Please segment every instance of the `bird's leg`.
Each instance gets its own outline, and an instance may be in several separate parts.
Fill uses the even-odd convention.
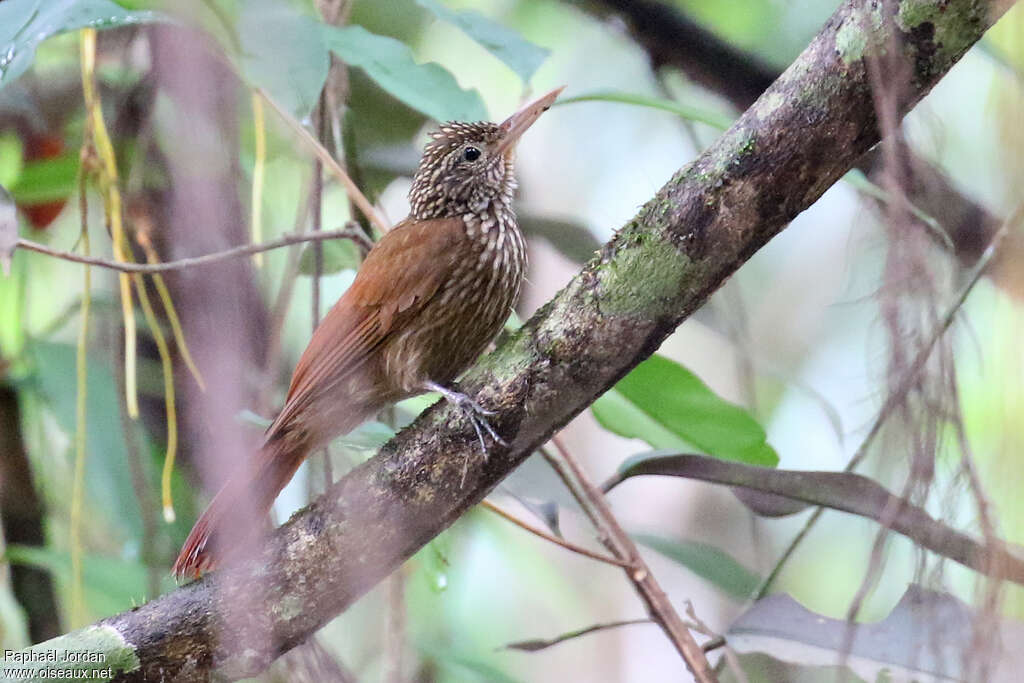
[[[426,381],[423,386],[428,390],[439,393],[450,403],[460,409],[473,426],[479,440],[485,461],[487,457],[487,449],[483,434],[483,430],[487,432],[495,442],[503,446],[508,446],[507,442],[498,435],[486,418],[497,413],[485,409],[467,395],[463,393],[447,388],[431,381]]]

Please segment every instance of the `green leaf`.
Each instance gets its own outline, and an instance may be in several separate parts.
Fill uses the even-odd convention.
[[[516,32],[472,10],[454,11],[436,0],[416,0],[418,4],[431,12],[440,20],[451,24],[465,33],[513,70],[526,84],[550,53],[547,49],[542,48],[524,39]]]
[[[147,595],[147,569],[138,562],[97,555],[87,555],[83,558],[82,567],[83,583],[87,605],[93,614],[106,616],[131,608],[155,596]],[[13,545],[6,548],[5,559],[11,563],[37,567],[49,571],[63,582],[71,582],[71,565],[69,553],[46,547]],[[163,589],[171,588],[173,584],[169,577],[163,581]]]
[[[765,430],[748,412],[720,397],[696,376],[673,360],[659,355],[651,355],[595,402],[592,408],[594,415],[604,428],[622,436],[644,439],[655,449],[685,449],[687,443],[716,458],[772,467],[778,464],[778,457],[766,440]]]
[[[322,243],[322,265],[321,274],[326,275],[336,273],[344,269],[357,269],[360,263],[360,252],[350,239],[334,239]],[[299,268],[301,274],[308,275],[315,275],[315,254],[313,245],[308,245],[301,254]]]
[[[611,388],[591,406],[591,413],[604,428],[623,437],[641,439],[648,443],[652,448],[669,451],[689,450],[691,445],[660,423],[615,388]]]
[[[462,121],[486,120],[487,114],[482,100],[476,90],[463,90],[449,71],[435,63],[417,64],[408,46],[394,39],[374,34],[359,26],[335,27],[323,26],[322,31],[327,46],[349,65],[360,68],[383,89],[407,105],[439,121],[457,120]]]
[[[120,422],[118,402],[125,399],[118,394],[110,365],[101,358],[89,355],[87,381],[88,390],[86,483],[87,487],[87,504],[91,506],[93,515],[102,514],[113,523],[118,524],[135,540],[141,537],[140,514],[130,475]],[[57,421],[67,435],[74,435],[76,428],[76,348],[70,345],[35,340],[31,348],[38,385]]]
[[[643,439],[654,448],[685,449],[690,445],[716,457],[759,465],[776,466],[779,457],[767,442],[764,430],[746,410],[719,397],[694,374],[674,361],[655,355],[642,363],[593,404],[592,412],[604,428],[625,437]]]
[[[19,204],[28,205],[66,199],[76,191],[80,157],[77,151],[53,158],[28,162],[24,165],[16,183],[11,186],[10,190],[13,197]]]
[[[743,566],[729,554],[714,546],[694,541],[670,539],[659,536],[646,534],[631,534],[632,538],[639,543],[654,550],[684,566],[697,575],[705,579],[731,596],[743,601],[751,596],[760,584],[760,577]]]
[[[0,88],[15,80],[31,66],[37,46],[50,36],[87,27],[104,29],[133,24],[148,23],[167,20],[162,14],[149,11],[130,11],[109,0],[4,0],[0,5]]]
[[[725,130],[732,124],[733,119],[727,115],[706,109],[679,104],[672,100],[642,95],[612,91],[600,91],[562,99],[553,106],[560,106],[573,103],[594,101],[620,103],[662,110],[673,113],[685,119],[706,124],[717,129]]]
[[[244,4],[238,23],[238,33],[242,51],[239,66],[244,78],[251,84],[263,89],[277,103],[300,120],[308,117],[319,97],[328,73],[329,55],[322,34],[323,24],[313,17],[302,13],[288,4],[267,0]]]

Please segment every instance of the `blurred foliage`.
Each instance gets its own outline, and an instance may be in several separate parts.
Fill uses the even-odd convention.
[[[685,567],[739,601],[747,600],[753,595],[761,580],[758,576],[743,566],[728,554],[711,545],[697,542],[670,539],[650,534],[633,534],[633,538],[639,543],[657,551]]]

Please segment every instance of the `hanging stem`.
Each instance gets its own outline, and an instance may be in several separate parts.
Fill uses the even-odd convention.
[[[83,269],[83,286],[80,311],[81,319],[76,352],[76,409],[75,458],[70,513],[70,525],[69,536],[71,567],[71,612],[73,626],[79,626],[86,622],[82,568],[83,546],[81,536],[81,515],[84,497],[84,474],[86,463],[88,368],[87,350],[89,330],[89,316],[91,300],[91,270],[87,264]],[[80,240],[82,251],[87,255],[90,249],[87,222],[88,211],[85,187],[85,163],[79,177],[79,202],[81,226]],[[82,150],[82,158],[88,158],[92,143],[88,130]]]
[[[167,431],[167,444],[161,480],[161,494],[163,518],[168,523],[173,523],[176,517],[173,505],[171,489],[171,478],[173,471],[177,446],[177,425],[176,402],[173,372],[170,350],[145,290],[145,284],[141,275],[133,273],[132,277],[146,321],[152,332],[160,357],[163,377]]]
[[[121,196],[117,186],[118,177],[116,160],[110,138],[105,125],[95,76],[96,29],[83,29],[81,44],[82,78],[84,102],[93,144],[99,162],[97,171],[98,183],[103,197],[107,223],[111,233],[115,261],[124,262],[129,260],[126,250],[127,243],[124,234]],[[129,415],[135,420],[138,416],[137,382],[136,371],[136,329],[130,279],[126,274],[119,274],[119,285],[124,325],[126,402]]]

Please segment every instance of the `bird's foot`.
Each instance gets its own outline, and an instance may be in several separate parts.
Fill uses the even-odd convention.
[[[474,428],[480,445],[484,461],[488,460],[488,452],[484,435],[485,431],[496,443],[506,447],[510,445],[496,432],[487,419],[487,417],[495,415],[496,411],[491,411],[484,408],[466,394],[447,388],[433,382],[427,382],[423,385],[429,390],[439,393],[450,403],[459,409]],[[464,468],[463,481],[466,473]]]

